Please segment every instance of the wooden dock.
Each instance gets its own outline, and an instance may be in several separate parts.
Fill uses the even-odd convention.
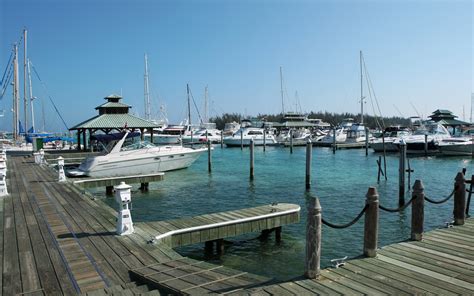
[[[300,216],[300,209],[299,205],[282,203],[251,208],[204,215],[164,221],[135,223],[135,225],[141,228],[152,238],[157,242],[163,242],[173,248],[193,244],[238,236],[247,233],[278,229],[286,225],[299,222]]]
[[[159,172],[161,173],[156,173],[144,175],[129,176],[119,177],[95,178],[82,178],[78,179],[78,178],[71,179],[74,184],[82,188],[108,187],[118,185],[122,182],[124,182],[128,184],[145,183],[160,181],[164,179],[164,172]]]
[[[150,244],[150,239],[177,229],[187,229],[205,224],[194,225],[192,218],[165,231],[152,223],[136,223],[135,233],[127,236],[115,235],[117,212],[98,199],[94,200],[83,194],[81,189],[69,182],[57,183],[57,173],[46,166],[35,165],[32,157],[8,157],[8,187],[10,195],[0,200],[0,289],[3,295],[159,295],[163,293],[180,294],[283,295],[346,294],[355,295],[370,294],[379,295],[394,294],[398,295],[417,294],[467,295],[474,294],[474,218],[467,218],[464,225],[435,230],[424,234],[422,242],[409,241],[387,246],[379,250],[376,258],[362,258],[351,260],[342,267],[322,270],[320,280],[310,280],[302,277],[286,282],[271,282],[267,278],[209,263],[182,257],[163,240]],[[252,220],[249,226],[240,226],[247,231],[261,231]],[[225,237],[224,233],[219,234],[219,228],[211,227],[209,231],[217,232],[217,237]],[[199,240],[206,239],[206,229],[199,233]],[[267,229],[277,225],[266,223]],[[288,223],[292,218],[279,219]],[[239,214],[245,218],[245,210]],[[189,243],[193,242],[191,231]],[[285,204],[280,204],[283,213]],[[254,217],[262,216],[255,212]]]

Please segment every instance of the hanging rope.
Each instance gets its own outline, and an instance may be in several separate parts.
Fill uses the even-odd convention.
[[[436,204],[441,204],[448,201],[454,194],[456,190],[456,188],[455,188],[450,195],[443,199],[438,201],[431,199],[426,196],[425,195],[425,200],[431,203]]]
[[[406,209],[416,198],[417,197],[411,197],[413,198],[404,205],[396,209],[392,209],[384,207],[383,206],[379,204],[379,208],[384,211],[393,213],[398,212],[400,212]]]
[[[8,61],[6,65],[5,70],[3,74],[2,78],[0,82],[0,85],[3,85],[4,83],[4,81],[5,77],[10,70],[13,57],[13,51],[12,51]]]
[[[322,223],[327,226],[332,228],[341,229],[349,227],[356,223],[362,216],[368,208],[369,206],[367,203],[365,206],[355,219],[350,222],[346,224],[340,225],[333,224],[326,221],[327,220],[322,219]]]
[[[35,74],[43,87],[49,98],[56,112],[62,121],[66,129],[67,131],[68,129],[68,127],[65,121],[59,111],[54,102],[52,98],[49,94],[48,92],[45,84],[41,79],[34,65],[33,65],[30,60],[30,63],[32,67]]]
[[[202,118],[200,114],[199,109],[197,106],[196,101],[194,99],[191,89],[189,88],[190,95],[192,99],[194,105],[196,109],[196,111],[198,115],[199,119],[202,125],[203,121]],[[191,121],[189,124],[191,125]]]

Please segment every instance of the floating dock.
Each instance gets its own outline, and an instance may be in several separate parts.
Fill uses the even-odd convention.
[[[241,229],[248,231],[259,231],[277,227],[277,222],[269,222],[264,215],[291,210],[293,206],[279,205],[282,209],[270,210],[277,205],[254,209],[228,212],[219,219],[206,222],[201,219],[185,218],[183,225],[173,224],[175,229],[160,230],[156,224],[136,223],[135,233],[127,236],[115,235],[117,212],[98,199],[94,201],[75,185],[69,182],[57,183],[57,173],[47,166],[35,165],[32,157],[8,157],[8,183],[10,195],[0,199],[0,242],[1,290],[4,295],[161,295],[156,289],[170,294],[291,295],[335,294],[370,295],[394,294],[398,295],[419,294],[465,295],[474,294],[474,219],[468,218],[463,225],[426,232],[422,242],[405,242],[389,245],[378,251],[377,257],[351,260],[339,268],[330,268],[323,270],[319,281],[300,278],[285,282],[274,282],[267,278],[222,266],[183,257],[172,249],[174,237],[181,234],[189,233],[189,243],[199,230],[199,240],[212,239],[206,235],[207,229],[192,228],[206,225],[220,238],[225,237],[224,233],[219,234],[219,226],[234,227],[217,223],[259,216],[263,219],[234,224],[251,223]],[[187,231],[171,234],[171,245],[159,237],[180,228]],[[297,215],[288,212],[286,218],[280,218],[280,223],[290,223]],[[235,219],[225,220],[233,212],[238,213]],[[181,243],[188,241],[182,236]]]

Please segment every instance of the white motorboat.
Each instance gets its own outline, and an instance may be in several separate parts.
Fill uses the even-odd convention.
[[[293,132],[287,131],[287,132],[280,135],[281,136],[281,140],[277,140],[279,143],[284,145],[285,146],[291,146],[289,145],[298,146],[302,146],[306,145],[308,139],[311,139],[311,132],[307,129],[302,128],[304,129],[298,129],[291,131]]]
[[[418,129],[411,135],[403,138],[406,144],[407,152],[409,154],[434,154],[439,153],[439,151],[437,143],[441,142],[443,139],[450,138],[451,136],[447,129],[442,125],[438,123],[431,122],[427,122]],[[393,141],[393,144],[399,146],[401,139],[400,138]]]
[[[182,142],[185,143],[194,143],[198,142],[205,143],[209,141],[212,143],[220,143],[221,141],[221,131],[217,129],[213,128],[209,129],[206,128],[202,128],[198,130],[193,132],[192,135],[186,135],[182,137]]]
[[[225,123],[225,128],[224,126],[223,134],[226,136],[230,136],[239,130],[241,126],[240,124],[234,121],[233,122],[227,123]]]
[[[148,174],[162,172],[186,168],[190,166],[203,152],[207,151],[207,148],[190,148],[178,146],[156,146],[151,143],[145,141],[132,143],[125,145],[125,141],[128,133],[127,131],[124,136],[113,146],[114,142],[110,143],[107,147],[114,146],[110,151],[106,148],[104,155],[91,156],[85,159],[81,164],[78,169],[68,171],[68,175],[75,176],[105,177]]]
[[[377,138],[371,140],[369,144],[372,149],[376,152],[384,152],[384,143],[385,145],[385,152],[394,152],[398,151],[398,147],[393,142],[401,137],[405,137],[411,134],[407,128],[396,126],[391,127],[387,127],[383,133],[383,137],[381,136]]]
[[[369,141],[372,137],[370,133],[370,132],[367,134],[365,125],[361,123],[354,123],[347,132],[347,137],[345,143],[360,143],[365,142],[367,137],[369,138]]]
[[[191,126],[189,125],[168,125],[162,132],[155,135],[154,136],[153,140],[154,144],[163,145],[167,145],[180,144],[183,136],[191,135]]]
[[[460,137],[455,137],[443,139],[442,141],[438,142],[438,147],[440,151],[443,155],[452,156],[469,156],[474,157],[474,129],[465,131]]]
[[[264,132],[265,134],[265,145],[276,145],[277,143],[272,131],[267,129],[251,127],[242,127],[231,136],[228,136],[223,139],[224,143],[228,147],[249,146],[250,144],[250,140],[253,139],[255,146],[260,146],[264,144]]]
[[[335,140],[336,144],[343,143],[347,140],[347,133],[353,124],[353,119],[351,118],[347,118],[343,120],[343,122],[337,127],[336,128],[335,134],[336,139]],[[323,146],[329,146],[333,144],[334,142],[334,129],[332,129],[323,137],[318,141],[319,144]]]

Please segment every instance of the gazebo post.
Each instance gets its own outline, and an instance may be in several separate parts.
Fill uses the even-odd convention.
[[[83,132],[83,143],[84,151],[87,151],[87,129],[84,129]]]
[[[141,141],[145,140],[144,139],[144,133],[145,129],[144,128],[140,128],[141,134],[140,138],[141,136]]]
[[[77,133],[77,150],[80,151],[81,151],[81,132],[78,128]]]
[[[153,143],[153,130],[154,132],[153,128],[149,128],[150,132],[150,142]]]

